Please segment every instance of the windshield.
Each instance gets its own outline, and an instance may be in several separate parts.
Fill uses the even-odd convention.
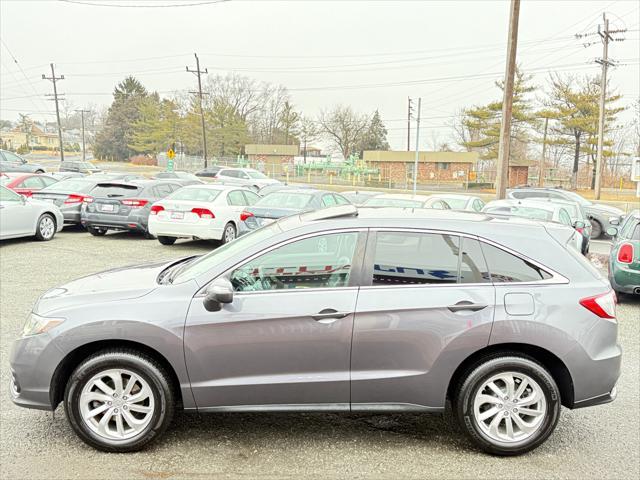
[[[285,208],[296,209],[301,209],[306,207],[311,202],[313,195],[301,193],[292,193],[284,191],[282,192],[275,192],[267,195],[258,201],[254,206],[259,207]]]
[[[490,207],[484,210],[486,213],[496,213],[516,216],[526,218],[546,221],[551,220],[553,216],[552,213],[546,210],[530,207],[512,206],[504,206],[500,207]]]
[[[98,184],[94,190],[92,190],[92,196],[96,198],[114,198],[131,196],[135,196],[141,191],[141,187],[136,186],[132,185],[114,184]]]
[[[188,201],[211,202],[219,196],[221,190],[206,188],[183,188],[167,197],[167,199],[174,200]]]
[[[419,208],[423,206],[423,201],[406,199],[386,198],[375,197],[367,200],[364,204],[366,206],[375,206],[398,207]]]
[[[52,191],[55,192],[71,192],[86,193],[93,189],[95,184],[93,182],[81,179],[66,179],[59,182],[53,184],[40,190],[42,192]]]
[[[261,228],[260,228],[238,238],[231,242],[219,247],[207,254],[183,266],[181,271],[174,276],[173,283],[182,283],[191,280],[204,273],[216,266],[228,260],[237,254],[273,236],[282,231],[277,222]]]
[[[458,198],[442,197],[441,199],[445,201],[451,208],[452,209],[463,209],[466,207],[468,200],[464,198]]]
[[[250,178],[255,179],[264,179],[269,178],[261,172],[249,170],[245,172],[248,174]]]
[[[97,169],[97,167],[91,163],[89,162],[82,162],[78,165],[82,168],[89,169]]]

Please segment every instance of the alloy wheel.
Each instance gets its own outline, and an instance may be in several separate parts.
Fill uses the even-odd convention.
[[[79,401],[80,413],[84,422],[89,429],[99,436],[109,440],[124,440],[132,438],[144,431],[151,422],[155,408],[155,402],[154,395],[147,381],[133,371],[122,369],[109,369],[94,375],[85,385],[81,393]]]
[[[225,228],[224,237],[224,243],[228,243],[234,240],[236,235],[235,228],[230,224]]]
[[[547,402],[544,392],[538,383],[528,375],[518,372],[510,371],[494,375],[484,382],[475,395],[473,407],[473,415],[482,432],[493,441],[504,443],[520,442],[528,439],[534,435],[542,425],[547,413]]]
[[[45,239],[50,239],[54,235],[55,231],[55,224],[52,218],[48,216],[44,216],[40,221],[39,228],[41,236]]]

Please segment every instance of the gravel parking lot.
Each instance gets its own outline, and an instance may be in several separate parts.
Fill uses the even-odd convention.
[[[165,437],[145,451],[133,454],[103,454],[83,445],[67,424],[62,407],[53,414],[16,408],[9,399],[7,370],[10,342],[17,336],[32,305],[43,291],[74,278],[108,268],[208,251],[214,245],[204,242],[180,242],[170,247],[129,234],[118,233],[96,238],[81,230],[64,230],[52,242],[7,241],[0,244],[0,478],[72,478],[262,478],[518,478],[640,478],[640,398],[639,394],[640,302],[626,298],[618,308],[620,340],[624,350],[623,369],[617,400],[613,404],[573,411],[565,409],[555,434],[536,451],[518,458],[495,458],[474,450],[449,419],[422,415],[272,414],[179,415]]]

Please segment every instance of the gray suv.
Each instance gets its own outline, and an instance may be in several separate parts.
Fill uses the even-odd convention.
[[[548,439],[559,419],[561,407],[580,408],[613,401],[621,362],[614,295],[608,282],[568,243],[572,229],[515,218],[498,219],[475,213],[395,208],[359,208],[348,205],[283,218],[202,256],[155,264],[116,269],[79,279],[44,293],[35,305],[10,356],[12,400],[18,405],[50,411],[63,401],[70,426],[88,444],[105,451],[122,452],[138,450],[165,432],[177,407],[193,412],[253,412],[282,411],[443,413],[449,399],[460,425],[481,448],[494,454],[513,455],[529,451]]]

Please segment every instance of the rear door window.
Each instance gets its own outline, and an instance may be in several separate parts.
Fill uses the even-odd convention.
[[[544,280],[552,278],[551,274],[533,264],[528,261],[487,243],[482,242],[481,247],[488,266],[491,277],[492,283],[532,282]]]
[[[246,205],[254,205],[261,197],[258,195],[252,192],[246,191],[241,192],[244,194],[246,201]]]
[[[559,218],[561,223],[572,227],[572,223],[571,218],[565,209],[560,209],[559,212]]]
[[[405,232],[376,232],[372,286],[429,284],[455,284],[458,280],[459,237],[445,234]]]
[[[327,207],[335,205],[336,203],[334,196],[331,194],[327,194],[322,197],[322,206]]]
[[[491,279],[479,240],[463,237],[462,240],[462,248],[460,260],[460,283],[491,283]]]
[[[246,205],[246,201],[242,191],[238,190],[234,190],[234,191],[229,192],[227,197],[228,203],[229,205],[236,206],[242,206]]]
[[[154,189],[156,193],[158,198],[163,198],[169,195],[173,192],[173,189],[170,184],[158,184],[160,185],[156,185],[155,189]]]

